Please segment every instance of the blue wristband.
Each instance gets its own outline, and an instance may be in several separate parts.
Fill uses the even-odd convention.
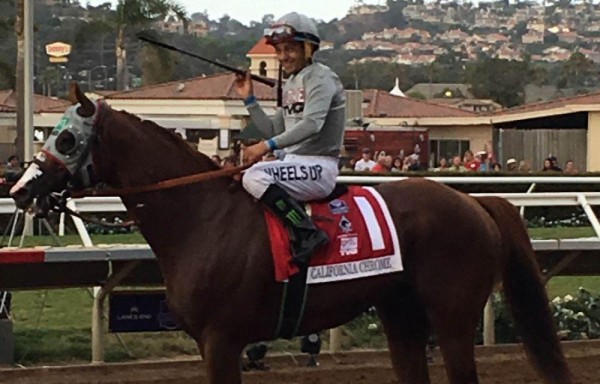
[[[245,106],[247,106],[256,103],[256,97],[253,95],[249,95],[243,102]]]
[[[272,151],[277,150],[278,148],[276,143],[272,137],[271,139],[267,140],[267,144],[271,152]]]

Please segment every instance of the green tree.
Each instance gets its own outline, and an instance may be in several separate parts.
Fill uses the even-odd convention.
[[[43,94],[50,96],[53,94],[53,89],[57,89],[60,85],[60,76],[61,76],[60,72],[56,66],[48,66],[43,70],[42,70],[38,77],[39,82],[41,82],[43,90]]]
[[[115,50],[116,56],[117,89],[123,89],[128,85],[127,53],[126,47],[127,43],[127,34],[128,30],[146,26],[151,23],[165,18],[165,17],[171,13],[182,16],[186,15],[183,7],[172,0],[119,0],[116,10],[116,27],[117,33]]]
[[[145,45],[143,49],[140,52],[140,58],[142,69],[142,79],[143,85],[153,85],[167,82],[171,80],[176,65],[172,52],[149,45]]]
[[[389,0],[387,3],[388,7],[388,11],[382,14],[381,15],[383,19],[384,27],[392,28],[397,27],[403,27],[407,24],[403,14],[403,10],[410,2],[403,0]]]
[[[530,82],[538,86],[545,85],[549,84],[549,72],[547,68],[538,65],[530,69]]]
[[[596,75],[595,65],[592,61],[588,59],[580,52],[574,52],[568,60],[561,64],[561,79],[567,87],[583,87],[587,86],[593,76]]]
[[[555,44],[559,42],[559,39],[557,35],[553,33],[546,33],[544,36],[544,44],[549,44],[547,45],[554,44]]]
[[[415,91],[409,93],[406,95],[412,98],[422,100],[426,100],[426,96],[419,92]]]
[[[0,18],[0,38],[5,45],[12,40],[10,34],[12,25],[14,28],[14,21],[12,14],[4,13],[5,9],[7,12],[9,8],[14,8],[14,4],[12,0],[0,0],[0,11],[2,15]],[[13,57],[5,57],[7,56],[4,52],[0,57],[0,89],[10,88],[14,88],[15,82],[14,63],[9,62]]]
[[[528,62],[511,61],[500,59],[492,59],[488,58],[480,61],[468,64],[466,70],[466,75],[467,83],[470,84],[473,95],[478,98],[485,98],[492,99],[506,107],[512,107],[523,103],[524,99],[524,87],[530,71]]]
[[[521,21],[517,23],[513,30],[515,37],[519,38],[519,39],[528,32],[528,25],[527,21]]]

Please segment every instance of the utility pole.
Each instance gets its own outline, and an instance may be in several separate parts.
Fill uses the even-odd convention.
[[[25,9],[24,21],[25,35],[24,78],[23,76],[25,97],[24,108],[24,133],[23,131],[24,144],[23,157],[19,160],[24,161],[31,161],[33,158],[34,115],[33,79],[34,59],[34,0],[26,0],[24,11]]]
[[[32,159],[33,155],[33,115],[34,111],[33,92],[33,9],[34,0],[17,0],[17,15],[15,23],[15,29],[17,36],[18,53],[17,64],[17,95],[18,99],[17,116],[17,127],[16,150],[21,161],[28,161]]]

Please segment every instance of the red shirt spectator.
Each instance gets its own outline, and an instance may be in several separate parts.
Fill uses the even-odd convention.
[[[479,171],[480,167],[480,162],[477,161],[477,160],[474,160],[467,162],[464,164],[465,168],[469,171]]]
[[[379,163],[377,163],[377,164],[372,167],[374,168],[371,168],[371,172],[386,172],[388,171],[386,167],[383,165]]]
[[[479,171],[480,165],[479,161],[476,160],[472,151],[468,150],[464,153],[463,161],[464,167],[465,167],[467,171]]]

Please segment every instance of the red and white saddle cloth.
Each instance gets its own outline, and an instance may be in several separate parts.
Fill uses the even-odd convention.
[[[329,202],[310,204],[310,211],[315,225],[327,233],[331,242],[317,251],[312,257],[307,278],[307,284],[312,284],[348,280],[402,271],[403,269],[397,233],[389,211],[381,195],[372,187],[349,187],[349,192]],[[271,250],[274,258],[276,281],[283,282],[299,271],[292,261],[289,234],[282,221],[266,209],[265,214],[271,242]]]

